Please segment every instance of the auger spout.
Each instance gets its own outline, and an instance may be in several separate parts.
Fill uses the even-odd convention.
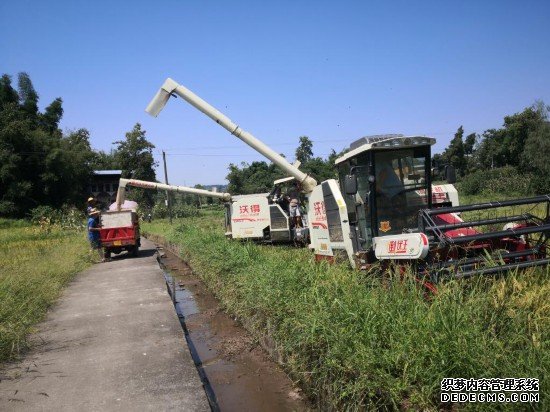
[[[147,107],[146,112],[155,117],[161,112],[172,94],[178,95],[194,107],[209,117],[239,139],[270,160],[288,174],[296,179],[301,185],[303,193],[310,193],[317,184],[316,180],[300,170],[283,157],[254,136],[250,133],[242,129],[222,113],[188,89],[168,77],[164,83]]]

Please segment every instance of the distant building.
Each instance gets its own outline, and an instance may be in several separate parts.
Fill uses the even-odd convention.
[[[97,170],[93,172],[93,176],[89,186],[89,194],[97,199],[101,208],[106,208],[116,201],[116,196],[120,179],[122,174],[122,170]]]

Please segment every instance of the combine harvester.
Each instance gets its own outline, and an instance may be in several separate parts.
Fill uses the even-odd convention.
[[[307,226],[307,220],[303,219],[306,227],[297,227],[292,224],[287,210],[274,200],[274,193],[277,188],[288,182],[289,178],[280,179],[274,182],[275,189],[270,193],[253,194],[249,195],[232,196],[228,193],[213,192],[206,190],[139,180],[122,178],[119,182],[116,204],[116,209],[120,211],[125,199],[126,186],[130,186],[148,189],[156,189],[217,198],[224,202],[225,210],[225,220],[226,236],[231,238],[252,240],[276,243],[284,243],[288,242],[303,243],[309,241],[309,230]]]
[[[430,284],[444,278],[464,278],[479,274],[491,275],[515,269],[549,265],[548,251],[550,230],[550,195],[521,199],[460,206],[453,185],[431,186],[431,148],[436,139],[420,136],[385,135],[363,138],[352,143],[348,152],[336,160],[339,173],[339,182],[333,179],[318,183],[206,102],[185,87],[168,78],[145,110],[155,118],[172,96],[179,96],[244,142],[276,164],[299,183],[301,190],[308,198],[308,221],[312,248],[317,259],[333,260],[340,255],[346,256],[353,267],[366,268],[375,262],[405,264],[414,267],[418,276]],[[510,208],[520,208],[526,206],[542,209],[546,215],[542,218],[530,212],[508,213]],[[465,222],[460,214],[470,215],[479,214],[473,219]],[[489,211],[495,215],[480,217],[479,212]],[[449,167],[449,183],[453,183],[453,169]]]

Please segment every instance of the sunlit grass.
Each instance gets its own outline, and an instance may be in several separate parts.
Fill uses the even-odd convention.
[[[4,361],[18,355],[27,345],[26,337],[34,325],[42,319],[47,310],[58,297],[62,288],[75,274],[89,265],[88,247],[84,232],[68,231],[53,227],[40,229],[24,221],[11,221],[0,218],[0,361]]]
[[[287,371],[324,410],[359,409],[439,409],[439,382],[446,377],[480,378],[501,377],[533,377],[541,379],[540,408],[548,407],[550,388],[547,379],[550,363],[549,317],[550,287],[548,269],[533,270],[496,279],[475,278],[467,281],[453,281],[440,285],[439,294],[428,301],[411,275],[389,281],[371,273],[351,270],[347,265],[331,265],[314,263],[310,250],[267,246],[224,239],[221,214],[207,217],[179,220],[171,226],[164,221],[144,225],[144,231],[161,235],[180,248],[181,253],[230,312],[238,317],[260,342],[268,343]],[[506,406],[515,411],[520,404]]]

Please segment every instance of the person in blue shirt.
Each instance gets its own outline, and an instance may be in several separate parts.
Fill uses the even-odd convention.
[[[105,261],[101,244],[100,233],[100,226],[99,221],[100,211],[94,208],[89,211],[89,216],[87,225],[88,233],[88,240],[90,241],[91,249],[96,250],[99,256],[101,262]]]

